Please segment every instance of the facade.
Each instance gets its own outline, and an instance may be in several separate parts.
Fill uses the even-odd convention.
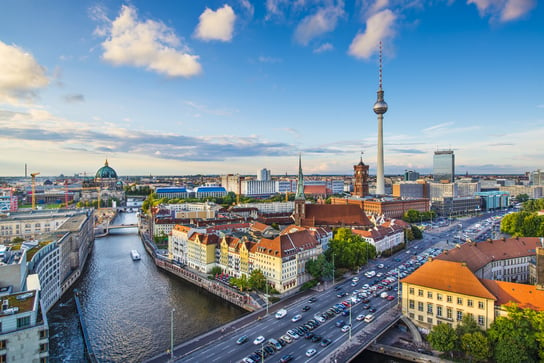
[[[185,199],[189,197],[189,193],[185,187],[162,187],[160,188],[156,188],[155,190],[155,194],[156,192],[158,198],[170,198],[168,199],[178,198]]]
[[[433,165],[433,177],[435,182],[440,182],[453,183],[455,179],[455,162],[453,150],[438,150],[434,152]]]
[[[362,198],[369,195],[368,177],[369,166],[364,164],[361,157],[360,162],[356,165],[354,165],[354,174],[353,191],[352,195]]]
[[[479,192],[474,194],[480,197],[482,201],[481,205],[484,211],[488,211],[508,208],[510,205],[510,193],[505,191],[501,192],[497,191],[495,192]]]
[[[186,264],[191,268],[207,274],[216,264],[216,252],[219,242],[219,237],[214,234],[204,234],[195,232],[188,238],[187,245],[187,260]]]
[[[471,314],[480,327],[485,330],[489,328],[495,317],[495,303],[497,299],[471,271],[464,263],[438,260],[432,260],[427,262],[401,281],[402,285],[402,313],[413,321],[415,325],[427,331],[431,330],[433,326],[445,323],[455,328],[460,322],[465,314]]]
[[[521,194],[527,194],[530,199],[539,199],[544,196],[543,191],[544,186],[540,186],[532,185],[534,186],[517,185],[512,186],[500,186],[499,189],[501,191],[510,192],[511,198],[515,198]]]
[[[196,198],[217,197],[222,197],[226,196],[227,192],[225,188],[221,186],[201,186],[194,189],[194,194]]]
[[[239,174],[229,174],[221,176],[221,185],[225,188],[227,192],[233,192],[238,195],[242,194],[241,193],[241,178]]]
[[[241,194],[249,196],[268,196],[272,195],[276,193],[276,182],[271,180],[242,180],[241,183]]]
[[[406,170],[404,174],[404,181],[415,181],[419,179],[420,179],[420,173],[417,172],[412,170]]]
[[[270,181],[271,179],[271,173],[269,169],[264,168],[257,171],[257,180],[260,181]]]
[[[529,173],[529,181],[530,185],[539,186],[544,186],[544,171],[540,170],[542,169],[538,169]]]
[[[284,213],[292,213],[294,209],[294,201],[288,201],[286,202],[281,202],[259,203],[243,203],[238,205],[237,207],[242,208],[253,208],[257,209],[260,214]]]
[[[377,254],[380,254],[386,251],[390,251],[395,247],[404,243],[404,232],[406,225],[404,222],[395,224],[396,220],[392,220],[375,227],[374,228],[367,230],[352,229],[352,232],[362,237],[367,242],[373,245],[376,249]]]
[[[432,204],[432,210],[441,216],[456,216],[467,215],[473,213],[479,213],[482,209],[482,199],[478,195],[473,197],[460,197],[456,198],[450,197],[437,198],[433,199]]]
[[[421,180],[416,182],[412,181],[407,182],[405,181],[398,183],[392,185],[392,193],[393,197],[402,198],[414,199],[429,198],[429,189],[428,185],[425,181]]]

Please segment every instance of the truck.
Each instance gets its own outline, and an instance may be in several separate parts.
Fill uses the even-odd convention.
[[[275,317],[276,319],[280,319],[286,316],[287,314],[287,310],[285,309],[281,309],[276,312]]]

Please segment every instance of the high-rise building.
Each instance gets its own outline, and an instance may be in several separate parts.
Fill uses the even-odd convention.
[[[438,150],[434,152],[433,167],[433,175],[434,181],[438,182],[453,183],[455,178],[455,161],[454,154],[453,150]]]
[[[412,170],[405,170],[404,177],[404,181],[415,181],[419,179],[420,179],[420,173],[417,172]]]
[[[263,168],[264,169],[260,169],[257,174],[257,180],[260,181],[267,181],[271,180],[271,174],[269,169]]]
[[[377,114],[378,126],[378,138],[377,161],[376,191],[376,195],[385,195],[384,164],[383,135],[383,114],[388,110],[388,106],[384,99],[384,92],[382,88],[382,44],[380,40],[379,74],[379,88],[377,92],[377,100],[373,107],[373,111]]]

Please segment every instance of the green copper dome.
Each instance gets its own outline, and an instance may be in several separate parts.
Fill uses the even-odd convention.
[[[96,173],[95,178],[98,179],[118,179],[117,174],[115,170],[108,165],[108,161],[106,160],[104,166],[99,169]]]

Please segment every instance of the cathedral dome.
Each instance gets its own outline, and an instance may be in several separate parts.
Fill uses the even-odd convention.
[[[96,173],[95,178],[98,179],[117,179],[118,177],[116,171],[108,165],[108,161],[106,160],[104,166],[99,169]]]

